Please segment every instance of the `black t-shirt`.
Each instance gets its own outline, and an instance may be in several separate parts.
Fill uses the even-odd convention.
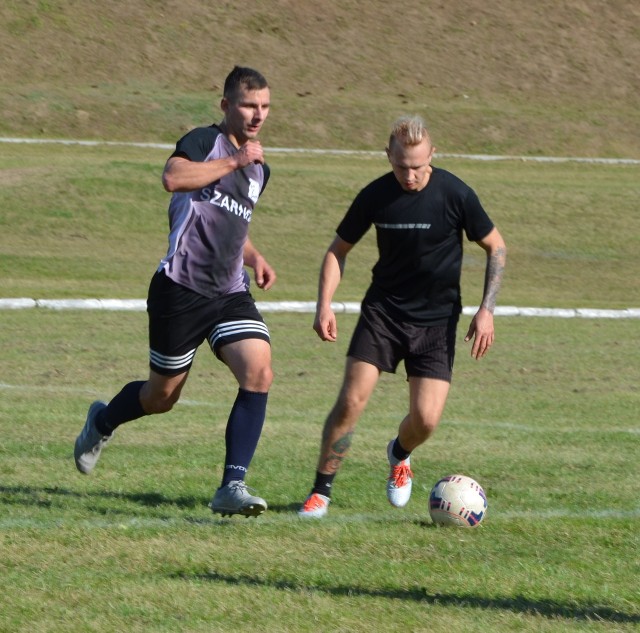
[[[427,186],[419,192],[404,192],[392,171],[373,181],[357,195],[337,230],[337,235],[350,244],[357,243],[373,224],[376,229],[379,258],[372,270],[372,282],[363,301],[377,304],[394,318],[409,322],[428,325],[443,323],[461,311],[460,281],[463,249],[463,230],[468,240],[477,241],[487,236],[494,226],[473,190],[456,176],[445,170],[434,167]]]

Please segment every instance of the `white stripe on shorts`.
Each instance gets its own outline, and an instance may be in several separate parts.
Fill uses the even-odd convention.
[[[150,350],[150,361],[155,365],[164,369],[173,371],[188,367],[191,364],[196,353],[196,349],[194,349],[189,352],[181,356],[166,356],[152,350]]]
[[[246,334],[243,338],[255,338],[252,335],[258,334],[263,335],[257,338],[265,337],[269,339],[269,332],[267,327],[263,322],[252,320],[238,320],[219,324],[208,337],[209,342],[212,348],[213,348],[219,339],[228,336],[234,336],[240,334]]]

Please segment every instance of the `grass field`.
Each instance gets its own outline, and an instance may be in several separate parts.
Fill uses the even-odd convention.
[[[128,147],[41,146],[2,144],[0,159],[0,265],[4,272],[0,280],[0,295],[7,297],[24,296],[38,298],[81,297],[145,297],[150,275],[167,249],[166,209],[169,198],[160,185],[160,174],[169,151]],[[640,196],[640,165],[550,164],[514,160],[495,163],[436,158],[435,164],[456,173],[474,187],[508,243],[509,255],[507,274],[500,300],[501,305],[602,308],[636,307],[640,302],[640,216],[637,203]],[[371,179],[389,169],[382,151],[386,139],[380,138],[380,157],[267,154],[273,176],[257,209],[251,230],[253,239],[279,273],[279,281],[269,293],[256,295],[259,300],[315,300],[318,267],[337,225],[356,192]],[[375,254],[374,236],[368,235],[348,263],[348,271],[336,299],[358,301],[368,285]],[[471,244],[465,251],[465,272],[462,282],[463,301],[468,306],[480,301],[485,258],[479,248]]]
[[[639,10],[637,0],[565,0],[479,2],[472,0],[445,3],[432,0],[404,0],[401,7],[383,0],[356,1],[326,0],[322,3],[288,0],[254,2],[249,12],[242,3],[184,0],[159,6],[146,0],[98,4],[93,0],[7,0],[0,4],[0,136],[95,139],[175,142],[179,132],[216,120],[224,77],[236,63],[260,68],[272,86],[272,111],[262,139],[270,146],[381,149],[379,137],[399,114],[421,113],[432,126],[436,145],[449,152],[537,155],[602,156],[640,158]]]
[[[453,387],[440,429],[414,456],[415,492],[406,510],[395,510],[385,501],[386,445],[407,405],[403,375],[384,376],[359,426],[350,457],[338,477],[329,517],[320,522],[301,522],[294,513],[311,486],[323,420],[337,392],[354,315],[341,315],[339,343],[322,345],[311,329],[311,314],[266,314],[273,338],[275,379],[265,431],[247,481],[271,504],[268,513],[256,520],[214,518],[206,506],[221,475],[224,425],[235,390],[224,367],[201,349],[181,402],[172,413],[122,426],[92,476],[82,477],[73,466],[72,447],[91,400],[111,397],[125,382],[147,376],[146,318],[144,313],[34,310],[0,311],[0,632],[320,631],[636,631],[640,627],[638,462],[640,393],[639,320],[497,318],[497,342],[489,357],[477,364],[460,339]],[[158,184],[164,153],[130,148],[4,147],[0,161],[2,297],[144,297],[149,276],[166,247],[166,196]],[[486,164],[440,161],[474,185],[507,239],[511,256],[500,304],[611,308],[638,307],[638,167],[508,163]],[[273,156],[274,178],[258,209],[252,236],[280,272],[277,287],[257,299],[314,299],[318,265],[336,224],[355,190],[386,167],[383,160]],[[442,475],[461,471],[481,481],[490,499],[487,520],[476,530],[436,529],[426,511],[429,488]],[[358,301],[368,281],[374,243],[367,239],[349,263],[339,300]],[[478,301],[483,263],[471,245],[464,266],[465,305]]]
[[[339,343],[322,345],[311,329],[311,314],[265,314],[274,340],[274,373],[267,424],[247,482],[269,501],[269,511],[257,520],[215,518],[206,506],[221,476],[224,426],[235,390],[224,367],[202,349],[181,401],[172,413],[123,426],[90,478],[76,473],[71,448],[93,398],[109,399],[124,383],[147,375],[146,316],[142,313],[0,309],[0,633],[190,633],[226,631],[309,632],[628,632],[640,630],[639,470],[640,320],[498,317],[496,343],[488,358],[476,364],[460,340],[452,392],[436,437],[414,454],[415,489],[410,506],[398,512],[385,501],[385,447],[407,405],[403,375],[383,377],[357,432],[352,452],[338,478],[329,517],[321,522],[301,522],[295,512],[311,486],[322,424],[340,384],[344,353],[356,316],[341,315]],[[266,147],[379,150],[379,158],[266,153],[274,175],[252,222],[252,237],[279,273],[277,285],[257,300],[315,300],[318,267],[338,221],[359,187],[388,168],[382,154],[390,122],[405,112],[424,115],[441,153],[640,158],[640,47],[637,0],[442,2],[337,2],[201,2],[9,0],[0,4],[0,137],[172,142],[190,128],[218,120],[222,80],[236,62],[260,68],[272,86],[272,111],[262,140]],[[127,147],[27,146],[0,144],[0,298],[145,298],[149,277],[166,249],[166,195],[159,182],[167,151]],[[510,161],[487,163],[439,158],[435,161],[473,185],[509,244],[509,261],[499,305],[619,309],[640,306],[640,166]],[[427,493],[438,477],[458,470],[479,479],[489,496],[489,514],[478,530],[438,530],[428,520]],[[337,300],[358,301],[367,287],[376,249],[369,235],[352,255]],[[479,302],[484,262],[474,245],[466,249],[462,289],[466,307]]]

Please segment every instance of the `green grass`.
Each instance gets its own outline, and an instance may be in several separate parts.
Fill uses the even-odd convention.
[[[205,507],[221,475],[224,424],[234,389],[223,367],[202,349],[180,404],[172,413],[122,427],[91,477],[79,476],[72,463],[72,446],[91,398],[110,397],[122,383],[146,373],[145,315],[141,314],[33,310],[2,313],[0,386],[2,589],[10,598],[0,617],[0,631],[178,631],[273,630],[290,631],[338,630],[632,631],[639,625],[637,464],[640,373],[633,348],[620,342],[637,338],[638,321],[612,321],[499,318],[499,340],[490,357],[477,364],[461,343],[451,396],[438,434],[414,455],[415,493],[406,511],[393,510],[385,500],[385,447],[407,403],[403,376],[384,376],[361,422],[350,457],[339,475],[329,518],[320,522],[300,522],[294,513],[310,487],[322,422],[338,388],[347,336],[334,345],[320,343],[310,329],[310,315],[267,314],[274,342],[276,376],[266,428],[248,479],[270,502],[270,510],[258,520],[214,518]],[[428,490],[441,474],[463,470],[483,483],[489,498],[489,515],[478,530],[435,529],[427,512]],[[342,331],[351,331],[354,315],[341,316]]]
[[[0,617],[0,631],[30,633],[68,631],[417,631],[636,631],[640,623],[638,500],[639,320],[497,317],[497,341],[488,358],[474,362],[461,338],[469,317],[461,318],[454,382],[442,423],[433,439],[415,452],[412,464],[416,477],[413,498],[405,511],[394,510],[385,500],[385,448],[408,404],[404,376],[384,375],[360,423],[351,453],[337,479],[329,517],[321,522],[300,522],[295,513],[312,484],[322,424],[340,385],[346,347],[356,316],[339,315],[339,342],[323,345],[311,330],[312,314],[265,314],[273,337],[275,379],[265,429],[247,481],[269,501],[269,511],[257,520],[215,518],[206,506],[221,476],[224,426],[236,389],[226,369],[203,348],[175,411],[122,426],[91,477],[82,477],[73,466],[72,447],[91,400],[111,398],[125,382],[147,376],[146,314],[36,309],[0,311]],[[166,247],[166,196],[158,179],[167,152],[129,148],[6,146],[0,159],[0,297],[144,297],[150,275]],[[499,304],[559,307],[638,307],[638,167],[514,162],[487,164],[448,160],[437,161],[475,186],[509,245],[508,273]],[[272,155],[273,178],[256,214],[251,236],[280,273],[276,287],[257,300],[313,299],[320,259],[354,192],[386,167],[384,159]],[[428,490],[440,476],[458,471],[479,479],[489,497],[489,515],[478,530],[437,529],[430,523],[427,507]],[[350,257],[338,300],[358,301],[367,285],[375,249],[370,235]],[[466,306],[478,301],[484,262],[472,244],[465,260],[463,290]]]
[[[362,3],[327,0],[323,3],[255,2],[248,13],[244,4],[187,0],[161,8],[145,0],[132,0],[125,5],[84,0],[6,1],[0,4],[0,136],[175,142],[181,132],[218,119],[223,80],[234,64],[252,65],[264,72],[272,88],[272,109],[262,140],[270,146],[381,149],[392,121],[402,114],[420,113],[426,118],[442,151],[536,156],[560,155],[640,158],[640,89],[636,71],[640,61],[636,0],[529,3],[507,0],[499,4],[445,3],[404,0],[401,8],[384,0],[370,0],[364,11]]]
[[[167,247],[166,209],[169,198],[160,185],[160,174],[169,151],[130,147],[38,146],[4,144],[0,164],[2,183],[0,190],[0,264],[5,272],[0,279],[0,295],[42,298],[73,297],[146,297],[148,280]],[[500,304],[558,307],[632,308],[640,295],[640,279],[637,255],[640,250],[640,216],[636,211],[640,188],[640,165],[545,164],[514,161],[487,163],[439,158],[434,163],[455,172],[473,186],[510,247],[508,268]],[[356,192],[371,179],[389,169],[382,152],[379,157],[267,154],[274,175],[257,209],[251,228],[253,239],[281,277],[276,286],[259,300],[315,300],[318,267],[337,225]],[[374,235],[368,235],[348,262],[348,273],[336,299],[359,301],[368,283],[375,254]],[[466,249],[463,301],[469,306],[480,301],[484,264],[482,250],[471,244]]]

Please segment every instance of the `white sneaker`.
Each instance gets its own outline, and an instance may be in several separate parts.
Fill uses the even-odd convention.
[[[230,516],[234,514],[239,514],[249,518],[251,516],[256,517],[262,514],[267,508],[266,500],[250,494],[247,486],[244,481],[238,480],[233,480],[223,487],[218,488],[209,506],[213,513],[217,513],[223,516]]]
[[[311,493],[307,498],[298,513],[298,517],[311,518],[321,518],[327,515],[330,498],[324,495],[317,493]]]
[[[76,440],[74,448],[74,457],[77,469],[84,474],[89,474],[95,466],[100,456],[101,451],[112,438],[114,434],[104,436],[95,428],[95,418],[99,411],[107,407],[106,403],[99,401],[95,401],[90,405],[84,427]]]
[[[388,443],[387,452],[390,468],[390,474],[387,480],[386,490],[388,499],[391,504],[396,507],[405,507],[411,497],[413,473],[410,468],[410,457],[400,462],[392,456],[392,448],[394,440]]]

